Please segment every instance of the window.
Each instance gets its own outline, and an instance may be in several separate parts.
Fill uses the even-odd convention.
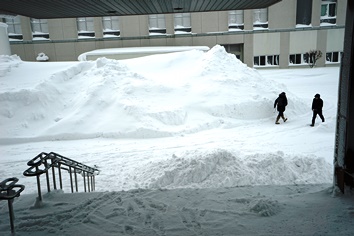
[[[267,64],[270,65],[279,65],[279,55],[274,55],[270,56],[267,56]]]
[[[175,33],[190,33],[191,31],[191,14],[189,13],[178,13],[174,14],[174,27]]]
[[[301,64],[302,60],[301,60],[302,58],[302,54],[293,54],[289,56],[289,60],[290,64]]]
[[[49,39],[48,26],[47,19],[40,19],[30,18],[33,39],[36,40]]]
[[[220,45],[224,47],[227,53],[234,54],[239,60],[243,59],[240,57],[242,57],[242,53],[243,45],[241,44],[227,44],[223,45]]]
[[[309,59],[308,53],[303,53],[305,54],[291,54],[289,57],[289,64],[305,64],[312,63],[312,61],[310,57]],[[311,60],[310,62],[308,61]]]
[[[326,61],[327,63],[334,62],[339,62],[341,61],[341,57],[342,53],[340,52],[327,52],[326,55]]]
[[[261,65],[265,66],[265,56],[255,56],[254,59],[254,65],[257,66],[261,66]]]
[[[165,17],[165,15],[161,14],[157,15],[149,15],[149,33],[152,34],[156,34],[154,35],[161,34],[166,34]]]
[[[311,25],[312,9],[312,0],[297,0],[296,19],[296,24],[297,26],[308,25],[306,26]]]
[[[16,16],[16,17],[7,18],[3,18],[2,21],[3,22],[7,24],[8,26],[7,30],[8,32],[9,39],[19,40],[23,40],[22,30],[21,27],[20,16]]]
[[[244,21],[243,10],[236,10],[232,11],[229,11],[228,18],[228,25],[229,31],[238,30],[243,30],[244,28]]]
[[[102,17],[103,31],[104,38],[105,37],[115,37],[120,35],[119,23],[119,19],[118,16],[110,16],[106,17]]]
[[[254,16],[253,25],[255,29],[260,28],[260,29],[264,28],[268,28],[268,9],[266,8],[262,8],[264,9],[256,9],[252,12],[254,12]]]
[[[94,18],[92,17],[84,17],[80,18],[77,18],[77,20],[78,34],[79,38],[90,38],[95,37],[94,26]]]
[[[310,56],[309,53],[305,53],[304,55],[303,53],[303,59],[304,63],[310,64],[315,62],[314,61],[313,57]]]
[[[275,66],[279,65],[279,55],[264,55],[260,56],[255,56],[254,59],[254,65],[257,66]]]
[[[325,1],[322,1],[321,6],[321,18],[320,20],[321,24],[336,24],[336,0],[329,0]]]

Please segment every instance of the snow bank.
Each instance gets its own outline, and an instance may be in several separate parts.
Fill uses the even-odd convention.
[[[135,167],[135,171],[124,177],[127,179],[134,179],[137,188],[213,188],[224,187],[266,185],[287,185],[328,183],[332,181],[331,174],[333,172],[332,165],[328,163],[323,159],[305,155],[286,155],[282,152],[270,153],[259,153],[250,155],[246,155],[225,150],[218,150],[202,151],[194,150],[170,157],[166,157],[162,160],[148,163],[143,162]],[[139,173],[136,177],[133,173]]]
[[[10,72],[12,67],[18,67],[22,62],[19,56],[15,55],[10,56],[6,55],[0,55],[0,77],[1,77],[5,76],[7,72]]]
[[[217,45],[208,52],[190,51],[158,55],[122,61],[100,58],[93,62],[81,62],[66,70],[52,75],[30,88],[0,93],[0,127],[1,131],[0,143],[11,142],[82,139],[99,137],[112,138],[151,138],[172,136],[181,134],[198,132],[205,129],[238,126],[242,120],[265,119],[272,117],[273,103],[278,94],[283,91],[288,92],[285,86],[262,78],[258,72],[248,67],[231,54],[226,53],[223,47]],[[289,107],[293,114],[303,113],[304,103],[293,95]],[[6,57],[5,65],[13,65],[14,58]],[[16,59],[16,66],[21,63]]]

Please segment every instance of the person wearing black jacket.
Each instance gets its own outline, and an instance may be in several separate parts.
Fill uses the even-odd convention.
[[[320,94],[316,94],[314,97],[312,104],[312,109],[313,113],[312,122],[310,126],[312,126],[313,127],[315,123],[315,118],[316,120],[317,114],[318,114],[322,121],[323,122],[325,122],[325,119],[322,113],[323,104],[323,100],[320,98]]]
[[[275,100],[274,104],[274,108],[277,107],[278,115],[276,119],[276,120],[275,124],[279,124],[279,119],[282,118],[285,123],[287,120],[288,119],[284,117],[285,106],[286,107],[288,103],[287,99],[286,94],[287,93],[283,92],[279,94],[279,97]]]

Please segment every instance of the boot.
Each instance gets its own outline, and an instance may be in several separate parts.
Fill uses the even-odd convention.
[[[275,124],[281,124],[279,122],[280,116],[277,116]]]
[[[287,120],[288,119],[284,117],[284,116],[283,114],[282,118],[285,123]]]

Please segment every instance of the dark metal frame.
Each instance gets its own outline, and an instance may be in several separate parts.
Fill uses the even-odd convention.
[[[15,197],[19,197],[21,192],[25,189],[24,185],[15,184],[18,182],[18,179],[14,177],[6,179],[0,183],[0,200],[7,200],[8,202],[9,216],[10,220],[11,232],[13,233],[15,232],[14,225],[14,214],[13,207],[12,203],[13,203]]]
[[[30,167],[22,174],[25,176],[36,176],[37,181],[38,197],[39,201],[42,201],[40,175],[44,174],[46,175],[47,191],[50,192],[51,190],[49,174],[50,170],[52,174],[52,179],[53,187],[56,191],[57,187],[56,176],[56,169],[58,170],[60,189],[63,189],[62,176],[62,170],[67,170],[70,176],[71,192],[74,193],[74,182],[76,192],[78,192],[78,187],[77,174],[81,174],[83,178],[84,182],[84,192],[90,192],[95,190],[95,175],[98,175],[100,171],[96,168],[93,168],[53,152],[48,153],[42,152],[35,157],[26,164]]]

